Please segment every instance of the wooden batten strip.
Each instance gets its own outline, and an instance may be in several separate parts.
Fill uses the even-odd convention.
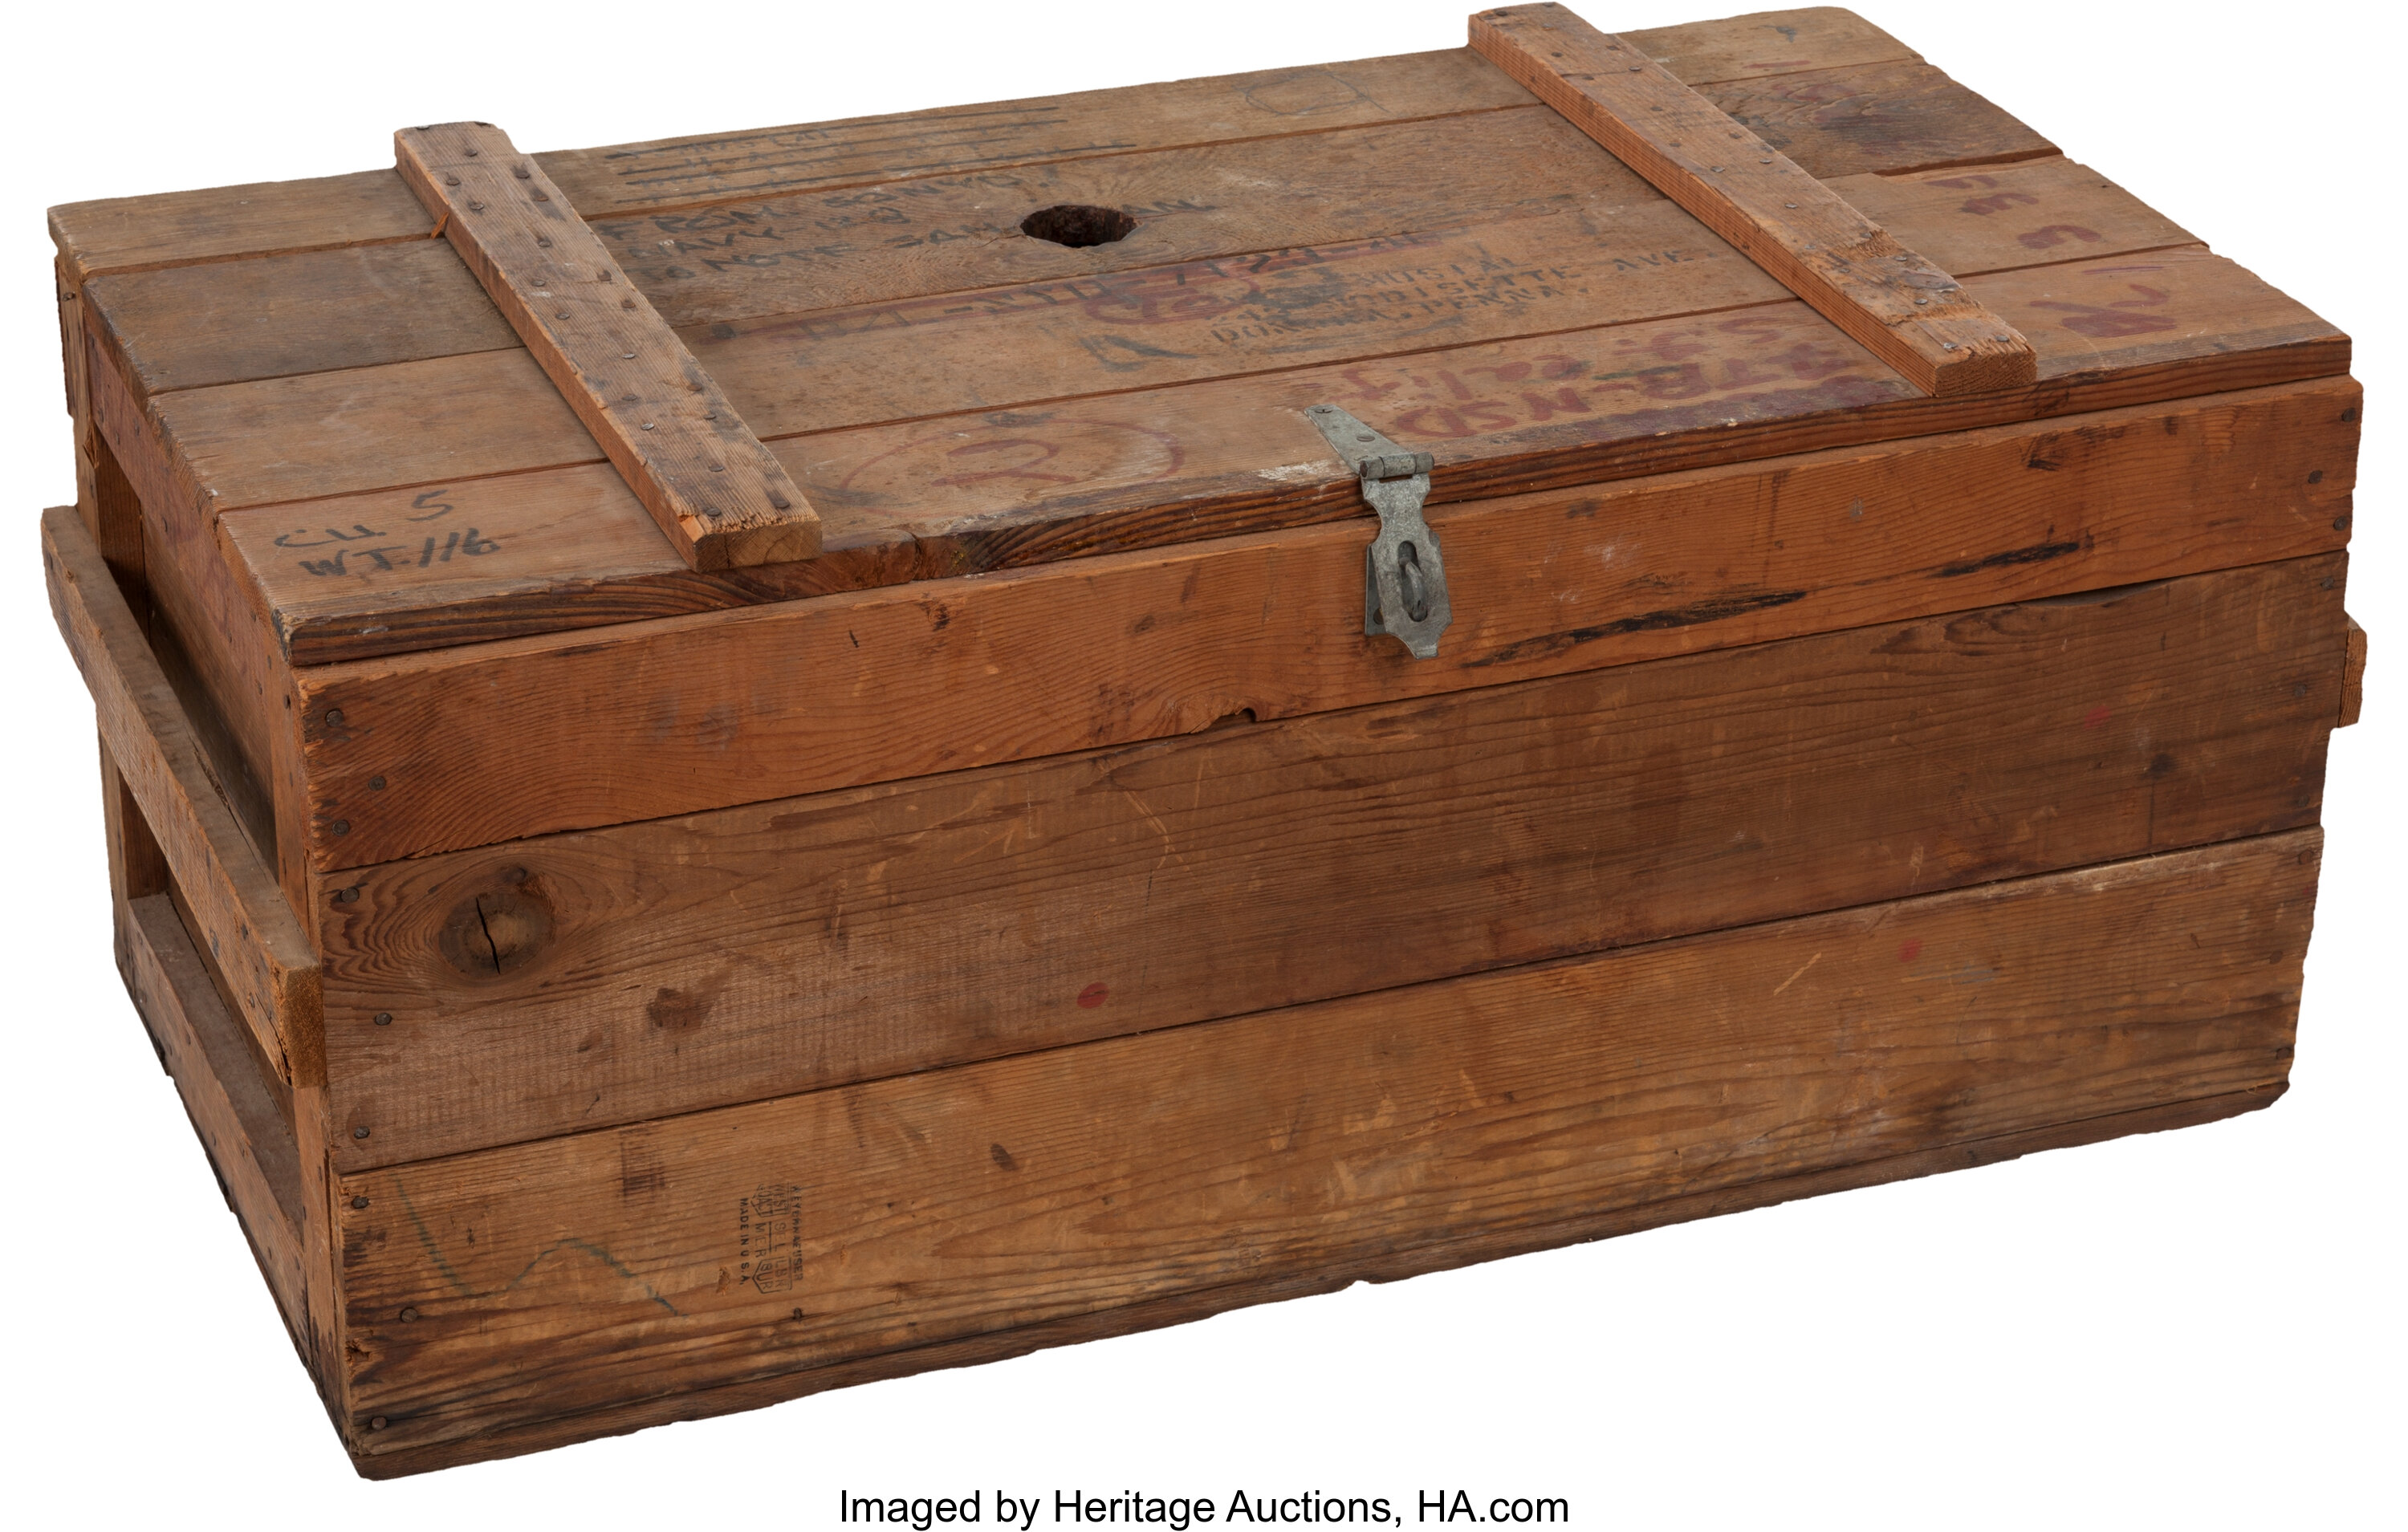
[[[452,123],[395,133],[397,167],[572,409],[691,566],[704,571],[812,558],[820,550],[820,521],[800,490],[536,161],[518,152],[506,135],[486,123]]]
[[[2029,386],[2037,372],[2033,350],[2020,334],[1967,294],[1952,276],[1913,252],[1825,185],[1647,56],[1645,49],[1595,29],[1560,5],[1546,4],[1477,12],[1469,22],[1471,47],[1563,115],[1927,394],[1945,396]]]
[[[154,895],[132,899],[120,921],[128,986],[290,1329],[306,1353],[306,1270],[311,1257],[306,1248],[301,1169],[295,1134],[272,1085],[263,1078],[237,1020],[223,1004],[169,896]]]
[[[197,929],[262,1052],[291,1085],[316,1085],[323,1075],[321,970],[315,950],[283,896],[276,873],[254,852],[209,770],[193,727],[91,536],[72,508],[57,508],[41,517],[45,569],[54,617],[94,699],[102,738],[155,838]]]
[[[2368,640],[2365,629],[2352,617],[2346,620],[2346,633],[2341,704],[2337,726],[2344,727],[2355,724],[2359,719],[2362,709],[2363,679],[2368,654]]]

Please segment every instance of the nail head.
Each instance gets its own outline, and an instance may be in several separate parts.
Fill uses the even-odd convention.
[[[351,827],[347,819],[337,819],[331,823],[329,827],[332,833],[337,836],[344,836],[348,834]]]
[[[365,1196],[352,1197],[351,1204],[355,1210],[365,1210],[369,1205],[369,1200]]]
[[[393,1021],[392,1013],[388,1011],[380,1011],[374,1015],[374,1024],[380,1026],[390,1025]]]
[[[371,1135],[368,1127],[363,1125],[354,1127],[351,1134],[355,1140],[364,1140]]]

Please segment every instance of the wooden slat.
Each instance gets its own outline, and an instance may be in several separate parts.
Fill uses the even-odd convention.
[[[531,1453],[673,1423],[699,1420],[868,1382],[1024,1356],[1048,1347],[1079,1344],[1198,1320],[1244,1307],[1336,1292],[1360,1281],[1386,1282],[1485,1261],[1837,1193],[2006,1162],[2029,1154],[2217,1122],[2274,1105],[2288,1088],[2277,1083],[2144,1108],[1647,1203],[1554,1223],[1451,1238],[1354,1261],[1250,1278],[946,1341],[896,1348],[858,1359],[617,1402],[457,1437],[364,1453],[364,1436],[352,1441],[352,1465],[365,1479],[384,1480]]]
[[[1644,49],[1598,32],[1559,5],[1543,4],[1474,13],[1470,22],[1471,46],[1586,132],[1918,388],[1938,397],[2030,385],[2037,366],[2029,344],[1942,269],[1912,251],[1830,190],[1645,55]]]
[[[1841,66],[1899,62],[1919,64],[1922,58],[1902,42],[1850,10],[1833,6],[1751,13],[1724,19],[1630,32],[1625,38],[1684,81],[1696,86],[1734,79],[1755,79]]]
[[[1700,85],[1697,93],[1814,178],[1826,180],[1862,174],[1905,174],[1948,167],[1991,166],[2057,153],[2057,146],[1997,106],[1928,64],[1895,61]]]
[[[138,626],[81,523],[70,508],[52,508],[41,517],[45,572],[54,618],[93,696],[103,738],[136,801],[260,1049],[295,1086],[323,1079],[320,970],[315,950],[287,907],[274,870],[261,863],[208,772],[206,757]]]
[[[713,379],[631,282],[546,174],[490,124],[454,123],[396,132],[396,164],[539,365],[672,542],[696,569],[720,569],[810,558],[821,549],[819,519],[775,456],[761,444]]]
[[[1758,465],[1435,513],[1463,616],[1435,662],[1381,659],[1338,594],[1359,590],[1362,530],[1353,523],[743,611],[670,618],[624,630],[613,644],[576,632],[305,671],[307,716],[342,709],[344,727],[313,726],[307,746],[315,802],[320,863],[328,868],[1194,731],[1246,709],[1263,721],[2016,598],[2334,550],[2354,476],[2357,388],[2342,381],[2269,398],[2083,417],[2051,427],[1783,461],[1770,479]],[[512,697],[508,721],[466,726],[462,698]],[[1069,663],[1089,684],[1058,684]]]
[[[239,1021],[226,1009],[169,897],[155,895],[130,901],[124,936],[129,953],[128,986],[257,1258],[280,1310],[306,1356],[307,1309],[301,1166],[294,1133]]]
[[[628,1402],[811,1369],[1248,1282],[1399,1274],[1823,1189],[1852,1167],[1979,1163],[2021,1136],[2194,1105],[2193,1121],[2277,1095],[2287,1078],[2319,840],[2314,830],[1445,983],[1422,986],[342,1178],[340,1213],[355,1450],[394,1453]],[[792,1224],[765,1276],[740,1214],[765,1198]]]
[[[2363,680],[2368,651],[2368,638],[2365,629],[2353,619],[2348,619],[2347,624],[2341,703],[2337,726],[2348,726],[2358,723],[2362,711]]]
[[[2115,257],[2198,245],[2196,237],[2089,167],[2052,158],[1988,167],[1959,167],[1911,177],[1853,176],[1831,182],[1831,189],[1926,257],[1961,279],[2011,269],[2064,262],[2099,263]]]
[[[2054,603],[1990,609],[1186,737],[1175,740],[428,857],[342,875],[324,908],[332,1094],[337,1120],[374,1131],[335,1146],[339,1167],[386,1164],[1662,938],[2312,823],[2343,633],[2336,554]],[[1400,834],[1411,841],[1411,900],[1392,895]]]

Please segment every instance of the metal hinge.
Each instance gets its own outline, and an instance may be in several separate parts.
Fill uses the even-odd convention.
[[[1381,517],[1382,530],[1366,550],[1365,633],[1398,637],[1416,659],[1435,658],[1440,636],[1452,618],[1440,546],[1422,513],[1435,460],[1428,452],[1409,452],[1337,406],[1310,406],[1307,416],[1357,477],[1363,495]]]

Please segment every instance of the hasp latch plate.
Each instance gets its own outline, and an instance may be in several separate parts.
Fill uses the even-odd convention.
[[[1440,543],[1422,514],[1435,460],[1428,452],[1410,452],[1336,405],[1310,406],[1306,415],[1356,477],[1364,497],[1381,517],[1382,530],[1366,550],[1365,634],[1397,636],[1415,658],[1436,658],[1440,636],[1452,618]]]

